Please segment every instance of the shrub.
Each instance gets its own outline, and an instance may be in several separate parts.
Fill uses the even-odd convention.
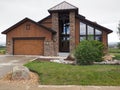
[[[83,40],[85,41],[81,41],[77,48],[76,47],[74,55],[76,59],[76,63],[82,65],[88,65],[93,64],[94,61],[98,62],[103,60],[102,59],[102,58],[104,54],[103,55],[104,46],[101,42],[94,40],[89,40],[91,41]]]

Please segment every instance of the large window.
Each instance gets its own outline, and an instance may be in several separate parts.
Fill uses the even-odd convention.
[[[62,52],[69,52],[69,48],[70,44],[69,46],[70,36],[70,27],[69,14],[67,11],[66,13],[64,12],[65,13],[61,12],[59,14],[59,51]]]
[[[87,26],[88,35],[87,38],[89,40],[94,40],[94,28],[88,25]]]
[[[94,27],[89,25],[82,22],[80,22],[80,41],[85,40],[95,40],[102,41],[102,31]]]
[[[80,42],[82,40],[86,40],[86,24],[85,24],[81,22],[80,23]]]
[[[102,41],[102,31],[101,31],[97,29],[95,29],[95,40]]]

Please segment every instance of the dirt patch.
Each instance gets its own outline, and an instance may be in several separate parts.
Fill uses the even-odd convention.
[[[9,73],[6,75],[1,79],[0,78],[0,83],[3,83],[17,85],[26,85],[24,84],[30,85],[30,84],[34,85],[38,85],[39,83],[38,82],[39,78],[37,74],[32,72],[30,72],[30,79],[28,80],[14,80],[10,79],[12,78],[12,73]]]

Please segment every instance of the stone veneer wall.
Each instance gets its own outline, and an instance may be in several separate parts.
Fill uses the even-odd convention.
[[[47,56],[54,56],[54,42],[52,41],[44,41],[44,55]]]
[[[75,12],[70,12],[69,19],[70,17],[70,54],[75,48]]]
[[[54,55],[57,56],[59,51],[59,22],[58,17],[59,19],[58,13],[52,13],[52,29],[56,31],[57,33],[53,36],[54,46]]]

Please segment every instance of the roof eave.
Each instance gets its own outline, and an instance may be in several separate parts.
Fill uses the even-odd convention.
[[[87,19],[83,16],[79,15],[75,17],[81,20],[79,21],[86,21],[87,23],[91,23],[90,24],[95,26],[101,28],[108,33],[108,34],[113,32],[113,30],[107,28],[98,24]]]

